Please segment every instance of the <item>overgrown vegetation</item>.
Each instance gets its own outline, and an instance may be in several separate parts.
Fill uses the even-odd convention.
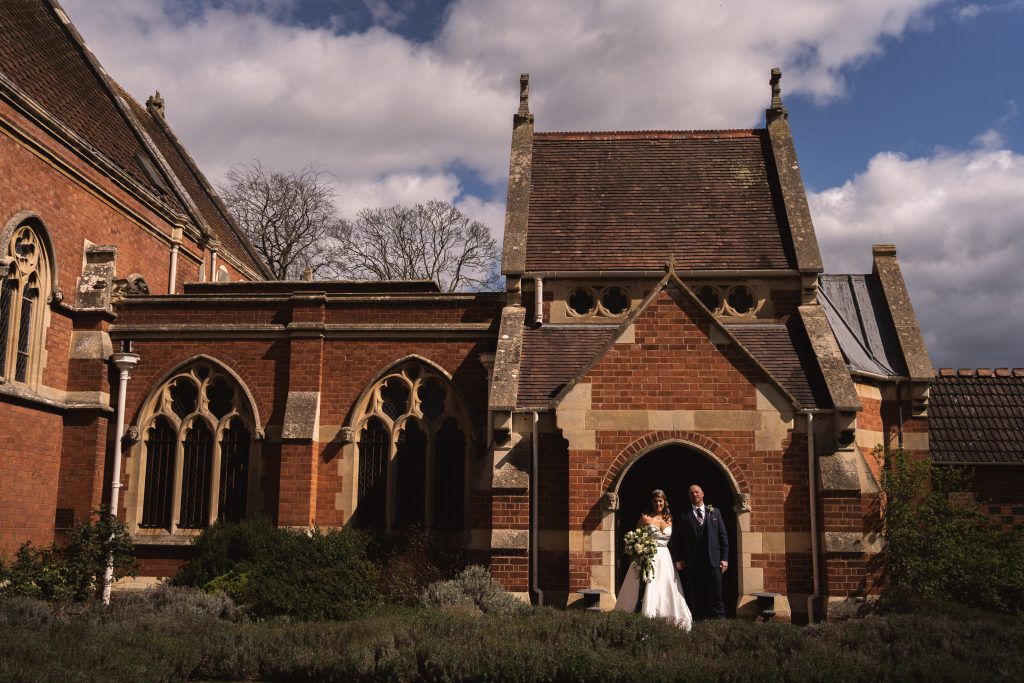
[[[126,576],[134,576],[138,569],[130,537],[124,524],[109,514],[109,507],[105,506],[93,512],[89,518],[71,530],[66,544],[54,542],[49,548],[37,547],[28,541],[18,549],[12,561],[0,560],[0,595],[32,597],[55,602],[86,601],[96,597],[103,587],[103,579],[108,560],[112,555],[115,581]]]
[[[447,608],[403,609],[354,620],[300,623],[278,620],[255,622],[220,617],[220,603],[209,605],[210,595],[177,588],[152,605],[143,595],[116,594],[109,611],[93,606],[81,614],[56,613],[51,605],[22,598],[0,601],[0,681],[63,680],[88,681],[263,680],[286,681],[413,680],[455,681],[482,680],[756,681],[769,680],[850,681],[917,680],[1021,680],[1024,675],[1024,632],[1017,618],[932,603],[923,614],[890,614],[810,627],[730,621],[698,623],[690,634],[660,621],[624,613],[591,613],[581,610],[523,609],[490,614]]]
[[[195,541],[195,554],[172,581],[174,585],[223,591],[252,616],[259,618],[278,616],[312,620],[354,618],[380,602],[382,597],[376,585],[374,568],[368,557],[369,538],[360,532],[347,529],[334,529],[324,532],[316,528],[306,531],[278,528],[265,518],[236,524],[222,523],[205,530]]]
[[[278,528],[265,518],[235,524],[220,523],[204,531],[194,542],[194,555],[171,582],[175,585],[224,592],[249,614],[257,618],[285,616],[298,620],[351,619],[384,604],[417,605],[424,589],[431,583],[451,577],[462,567],[462,555],[454,545],[440,541],[420,529],[387,538],[376,538],[364,532],[351,529],[336,529],[324,532],[316,528],[307,531]]]
[[[892,604],[909,603],[922,599],[946,599],[963,605],[1020,615],[1024,610],[1024,528],[1004,531],[994,526],[970,496],[969,473],[959,468],[932,465],[929,459],[916,460],[901,449],[886,454],[882,480],[885,505],[883,519],[884,555],[889,581],[887,598]]]

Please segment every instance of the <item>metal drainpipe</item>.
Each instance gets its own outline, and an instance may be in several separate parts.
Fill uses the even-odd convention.
[[[119,492],[121,487],[120,474],[122,454],[122,442],[124,431],[124,419],[127,385],[130,371],[139,361],[139,357],[136,353],[124,352],[112,353],[111,360],[120,372],[116,418],[116,422],[110,503],[110,514],[116,519],[119,503]],[[108,555],[104,576],[102,599],[104,605],[109,605],[111,591],[113,579],[113,557],[112,553]]]
[[[896,402],[898,414],[897,432],[898,436],[898,447],[902,450],[904,443],[903,413],[902,406],[902,398],[901,383],[898,379],[896,382]]]
[[[813,583],[813,592],[807,599],[808,624],[814,624],[814,613],[813,609],[814,603],[820,596],[819,587],[820,583],[818,553],[818,542],[816,504],[816,477],[813,423],[813,413],[806,412],[807,423],[808,445],[809,503],[811,534],[812,571]]]
[[[541,277],[535,277],[535,304],[534,319],[535,325],[539,327],[543,324],[543,280]]]
[[[178,242],[171,245],[170,256],[170,268],[168,280],[168,294],[174,294],[176,285],[176,275],[178,255],[179,246]]]
[[[538,574],[539,558],[539,443],[539,431],[538,427],[539,415],[537,411],[532,411],[532,453],[531,476],[531,495],[532,499],[531,510],[531,556],[533,589],[537,596],[537,606],[544,606],[544,593],[540,586]]]

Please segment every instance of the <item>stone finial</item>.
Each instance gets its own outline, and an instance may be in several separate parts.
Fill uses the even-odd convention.
[[[897,253],[895,244],[874,244],[872,247],[872,256],[896,256]]]
[[[520,104],[518,114],[523,115],[529,114],[529,73],[522,73],[520,76]]]
[[[665,269],[666,273],[674,273],[676,269],[676,260],[674,255],[670,255],[665,264]]]
[[[157,90],[155,94],[149,97],[146,102],[146,107],[149,112],[163,117],[165,116],[165,101]]]
[[[780,83],[782,75],[780,68],[776,67],[771,69],[771,74],[770,83],[772,91],[772,97],[770,109],[780,111],[784,109],[781,98],[781,87]]]
[[[303,270],[302,279],[304,281],[313,281],[313,270],[311,266],[307,265]]]

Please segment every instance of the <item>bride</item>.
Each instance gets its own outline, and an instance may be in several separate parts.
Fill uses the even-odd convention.
[[[637,525],[651,527],[657,546],[654,562],[654,579],[645,585],[639,611],[645,616],[664,618],[689,631],[692,625],[692,618],[684,597],[682,586],[675,568],[668,545],[672,532],[672,516],[664,492],[657,488],[652,492],[647,510],[640,518]],[[635,564],[631,563],[619,591],[615,609],[621,611],[637,611],[639,595],[641,584],[637,576]]]

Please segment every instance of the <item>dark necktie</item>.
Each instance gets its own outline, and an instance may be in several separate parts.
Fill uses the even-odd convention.
[[[704,514],[702,509],[700,508],[696,508],[696,512],[697,520],[699,525],[702,525],[704,520]]]

